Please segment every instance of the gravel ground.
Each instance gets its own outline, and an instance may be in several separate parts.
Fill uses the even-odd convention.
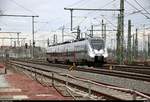
[[[80,73],[76,71],[70,72],[72,75],[81,76],[83,77],[81,78],[89,78],[95,81],[108,84],[121,87],[132,89],[147,93],[149,93],[150,95],[150,82],[140,81],[141,80],[136,80],[125,78],[116,77],[107,75],[97,74],[93,74],[84,72],[80,72]]]
[[[58,72],[63,73],[68,73],[72,75],[80,77],[89,79],[99,82],[112,85],[116,86],[121,87],[132,89],[142,92],[150,94],[150,82],[148,82],[137,80],[125,78],[118,77],[106,75],[99,74],[89,73],[89,72],[69,71],[66,69],[59,68],[57,67],[53,67],[41,65],[38,65],[29,63],[26,65],[30,65],[30,64],[35,66],[37,67],[49,69],[49,70]]]

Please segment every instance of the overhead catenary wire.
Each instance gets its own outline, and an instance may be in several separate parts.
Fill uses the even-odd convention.
[[[99,8],[104,8],[111,4],[115,2],[117,0],[113,0],[109,2],[104,5],[105,6],[103,6]],[[90,11],[85,15],[93,14],[92,13],[94,12]]]
[[[126,17],[134,14],[140,13],[142,10],[135,10],[137,11],[133,11],[127,14],[126,13]]]
[[[130,1],[125,0],[130,6],[139,11],[139,9],[129,2]],[[145,16],[145,17],[149,19],[150,17],[149,17],[146,15],[141,11],[140,13]]]
[[[75,29],[80,25],[86,20],[87,20],[87,17],[85,18],[81,21],[74,27]]]
[[[80,3],[81,5],[81,1],[82,2],[87,0],[80,0],[76,2],[68,6],[68,7],[76,5]]]
[[[116,28],[116,26],[109,20],[103,15],[101,15],[106,21],[114,27]]]
[[[116,1],[117,0],[111,0],[111,1],[107,3],[103,6],[100,8],[104,8],[109,5]],[[86,20],[87,19],[89,14],[94,12],[89,12],[85,15],[87,16]],[[77,25],[77,26],[82,24],[85,20],[85,19],[78,24]],[[81,0],[75,3],[76,4],[78,3],[81,2]]]
[[[141,11],[143,10],[140,10],[129,2],[127,1],[128,4],[138,11],[147,18],[149,18],[146,14]],[[115,1],[117,0],[113,0],[109,2],[104,5],[103,7],[105,7],[114,2]],[[114,26],[114,24],[109,21],[108,20],[108,19],[106,20],[112,25],[115,27],[117,26]],[[94,12],[89,12],[88,11],[87,16],[91,13],[92,13]],[[83,23],[82,21],[80,24]],[[128,14],[127,16],[129,16]],[[104,19],[105,19],[105,18],[104,17]]]
[[[127,14],[126,16],[128,16],[139,13],[143,11],[142,9],[134,11],[133,11]],[[147,9],[150,9],[148,6]],[[145,12],[144,14],[146,14]]]
[[[117,0],[113,0],[109,2],[104,5],[105,6],[103,6],[99,8],[104,8],[116,1]]]
[[[19,7],[23,8],[23,9],[32,13],[37,14],[35,12],[23,6],[14,0],[8,0],[10,1],[17,5]]]
[[[111,4],[117,0],[113,0],[107,3],[101,7],[98,7],[102,9],[110,5]],[[86,14],[92,13],[94,12],[90,12]]]
[[[140,3],[136,0],[134,0],[146,13],[150,15],[150,14]]]
[[[85,3],[84,4],[84,5],[88,2],[90,1],[88,0],[80,0],[66,7],[70,7],[76,5]],[[113,0],[109,2],[104,5],[105,6],[103,6],[99,8],[103,8],[109,5],[115,1],[117,0]]]
[[[113,0],[109,2],[104,5],[105,6],[100,7],[101,9],[104,8],[112,3],[116,1],[117,0]],[[90,13],[94,13],[89,11],[86,15],[89,15]],[[84,0],[81,0],[77,2],[78,3]],[[76,4],[77,3],[75,3],[75,4]]]
[[[114,27],[116,28],[116,26],[103,15],[99,15],[101,16],[109,23]],[[117,0],[113,0],[109,2],[104,5],[105,6],[103,6],[99,8],[104,8],[111,4],[115,2]],[[94,12],[89,12],[92,13]],[[89,14],[89,13],[88,12],[88,14]]]

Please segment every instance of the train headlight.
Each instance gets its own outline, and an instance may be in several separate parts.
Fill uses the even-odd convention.
[[[90,57],[94,58],[95,56],[96,55],[92,52],[89,53]]]
[[[95,49],[94,48],[94,52],[95,54],[99,53],[99,51]]]

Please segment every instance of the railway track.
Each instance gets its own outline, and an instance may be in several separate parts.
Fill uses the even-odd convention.
[[[105,64],[104,66],[100,67],[93,68],[93,70],[96,69],[108,69],[120,71],[129,72],[141,74],[148,75],[150,75],[150,66],[146,66],[136,65],[123,65],[109,64]],[[50,65],[54,66],[53,65],[47,62],[45,62],[47,61],[43,59],[41,60],[25,60],[26,62],[38,64],[48,65],[52,66]],[[25,61],[23,60],[22,60],[20,61]],[[54,65],[55,67],[55,64]]]
[[[132,66],[122,65],[113,65],[112,64],[111,69],[109,65],[105,65],[107,66],[104,66],[100,68],[91,68],[84,66],[86,67],[82,66],[79,66],[73,70],[88,72],[91,73],[102,74],[107,75],[120,77],[132,79],[146,81],[150,82],[150,69],[149,67],[145,67],[141,68],[141,67],[134,66],[130,67]],[[41,61],[29,61],[31,60],[26,61],[18,60],[24,62],[37,64],[49,66],[59,67],[60,68],[69,69],[68,65],[57,64],[45,63],[46,62],[39,60]],[[141,70],[146,69],[143,71]]]
[[[58,75],[58,72],[53,72],[47,69],[39,67],[32,66],[31,64],[29,65],[14,61],[11,61],[8,63],[12,65],[10,66],[15,66],[17,67],[31,72],[34,73],[41,75],[45,77],[50,78],[54,80],[56,80],[60,82],[65,83],[67,82],[67,85],[68,83],[72,86],[75,86],[81,88],[79,89],[83,89],[86,90],[88,86],[90,82],[90,92],[94,94],[98,94],[98,93],[110,98],[111,96],[111,99],[128,100],[136,100],[134,99],[142,100],[146,100],[150,99],[150,97],[143,94],[137,91],[132,90],[128,89],[121,88],[115,87],[104,85],[97,83],[94,82],[89,80],[88,81],[87,80],[80,79],[73,76],[69,75],[63,75],[61,74],[60,76],[60,72]],[[51,73],[55,74],[55,76],[56,77],[51,77],[54,76],[49,74]],[[87,81],[88,83],[88,84],[87,86]],[[67,76],[67,78],[65,77]],[[78,79],[78,81],[76,80]],[[68,84],[67,86],[68,88]]]
[[[150,75],[150,67],[144,66],[137,66],[123,65],[114,65],[108,64],[110,65],[105,65],[105,68],[109,69],[111,67],[112,70],[116,70],[121,71],[130,72],[137,73],[141,74]]]

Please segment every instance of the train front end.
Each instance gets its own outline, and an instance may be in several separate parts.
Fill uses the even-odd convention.
[[[106,59],[108,56],[108,52],[106,47],[105,44],[104,40],[99,38],[94,38],[89,40],[90,44],[89,56],[93,59],[94,63],[102,64],[106,63]]]

